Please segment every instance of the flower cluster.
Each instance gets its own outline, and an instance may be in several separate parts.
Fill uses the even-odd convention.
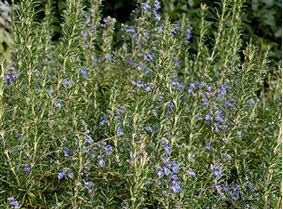
[[[163,147],[165,152],[165,156],[163,159],[163,161],[162,166],[158,166],[157,170],[157,174],[159,178],[160,179],[164,177],[165,176],[169,177],[170,183],[171,181],[170,186],[171,190],[175,193],[178,193],[182,191],[180,182],[178,179],[179,165],[177,161],[176,160],[170,161],[169,159],[171,155],[172,151],[172,150],[167,141],[163,141]]]

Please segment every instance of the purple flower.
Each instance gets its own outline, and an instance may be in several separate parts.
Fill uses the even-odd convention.
[[[166,166],[162,169],[164,170],[164,174],[167,176],[171,173],[170,169]]]
[[[188,44],[191,38],[191,28],[188,28],[185,33],[185,39]]]
[[[146,11],[148,11],[150,9],[150,5],[146,2],[147,3],[142,3],[141,5],[143,10]]]
[[[103,126],[104,125],[108,123],[108,121],[105,116],[101,116],[99,121],[99,125]]]
[[[172,150],[168,143],[165,143],[164,146],[165,151],[168,157],[169,155],[170,157]]]
[[[100,158],[98,162],[98,165],[101,167],[105,167],[106,164],[103,158]]]
[[[29,164],[28,163],[25,167],[25,169],[24,169],[26,174],[29,174],[31,172],[31,168]]]
[[[88,144],[92,144],[94,142],[92,138],[89,136],[85,136],[84,139],[85,143]]]
[[[167,105],[166,108],[167,106],[167,110],[171,112],[172,111],[174,111],[172,110],[176,107],[175,106],[174,102],[170,101]]]
[[[65,88],[71,87],[74,83],[74,81],[70,79],[63,79],[62,84]]]
[[[171,190],[172,188],[173,192],[178,193],[182,191],[181,189],[180,182],[176,181],[177,180],[173,180],[171,184]]]
[[[89,70],[86,68],[82,68],[80,72],[83,77],[88,77],[89,73]]]
[[[224,122],[224,117],[220,110],[216,110],[215,114],[215,118],[217,122],[222,123]]]
[[[93,188],[94,183],[91,181],[87,181],[83,180],[84,185],[85,185],[88,190],[88,191],[90,194]]]
[[[19,73],[15,72],[11,72],[13,73],[5,73],[4,75],[4,79],[7,84],[10,84],[16,81],[16,80],[19,76]]]
[[[163,169],[160,167],[158,167],[158,171],[157,174],[159,178],[162,178],[164,175]]]
[[[56,100],[55,103],[55,107],[60,109],[60,107],[61,109],[63,105],[62,104],[59,100]]]
[[[220,87],[219,91],[218,89],[217,97],[220,97],[226,94],[227,92],[227,87],[226,86],[222,84]]]
[[[123,135],[123,131],[121,125],[118,125],[117,130],[117,135],[119,136]]]
[[[149,61],[153,60],[154,56],[154,54],[150,52],[146,53],[144,56],[144,60]]]
[[[111,145],[106,145],[104,148],[104,150],[106,154],[107,155],[111,155],[113,151],[113,149]]]
[[[222,177],[221,171],[222,173],[222,167],[219,167],[215,165],[211,164],[210,167],[210,168],[214,173],[216,178],[218,179]]]
[[[15,209],[18,208],[16,209],[20,208],[20,204],[19,203],[16,199],[15,197],[9,197],[8,200],[10,205],[14,207]]]
[[[159,15],[157,11],[154,10],[153,13],[157,21],[160,21],[161,20],[161,16]]]
[[[172,173],[171,175],[171,179],[176,180],[178,179],[178,177],[176,173]]]
[[[58,174],[58,179],[61,180],[65,177],[65,173],[62,169]]]
[[[156,11],[160,9],[161,8],[160,3],[158,0],[155,0],[154,3],[154,10]]]
[[[71,154],[68,148],[66,147],[63,148],[64,155],[65,157],[69,157]]]
[[[188,172],[189,175],[194,178],[195,176],[196,178],[196,176],[195,172],[191,169],[189,169]]]
[[[234,184],[233,186],[233,190],[232,194],[233,198],[237,198],[239,194],[239,188],[237,184]]]
[[[179,169],[179,164],[174,160],[172,163],[172,170],[174,173],[178,173]]]
[[[210,113],[209,113],[205,115],[205,120],[208,124],[212,119],[212,117]]]

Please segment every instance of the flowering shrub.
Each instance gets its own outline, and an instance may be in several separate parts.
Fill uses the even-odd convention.
[[[58,42],[51,41],[53,33],[48,29],[52,22],[52,7],[48,3],[45,9],[45,18],[41,23],[36,17],[36,3],[31,0],[22,1],[15,13],[13,23],[14,48],[10,60],[2,60],[0,116],[1,120],[0,203],[1,208],[184,208],[279,208],[281,204],[280,189],[281,147],[280,78],[273,78],[268,97],[261,91],[268,66],[268,50],[241,42],[241,27],[242,1],[223,0],[217,29],[212,47],[206,46],[206,6],[201,7],[199,28],[192,28],[185,17],[173,23],[168,17],[161,17],[159,10],[162,5],[156,0],[142,1],[132,14],[132,24],[124,24],[118,31],[116,27],[116,20],[110,17],[102,18],[100,14],[101,1],[94,1],[86,8],[80,0],[68,0],[62,25],[62,35]],[[115,43],[115,33],[121,37],[122,43]],[[191,46],[192,41],[196,43],[197,48]]]

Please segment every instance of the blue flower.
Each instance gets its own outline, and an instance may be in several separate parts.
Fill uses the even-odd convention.
[[[80,72],[83,77],[88,77],[89,73],[89,70],[86,68],[82,68]]]
[[[16,81],[16,80],[19,76],[19,73],[15,72],[11,72],[13,73],[5,73],[4,75],[4,79],[7,84],[10,84]]]
[[[194,178],[195,176],[196,178],[196,176],[195,172],[191,169],[189,169],[188,172],[189,175]]]
[[[165,143],[164,146],[165,151],[168,157],[169,155],[170,157],[172,150],[168,143]]]
[[[159,178],[162,178],[164,175],[163,169],[160,167],[158,167],[158,171],[157,174]]]
[[[61,180],[65,177],[65,173],[62,169],[58,174],[58,179]]]
[[[162,169],[164,170],[164,174],[167,176],[171,173],[170,169],[166,166]]]
[[[151,52],[149,52],[144,55],[144,60],[149,61],[153,60],[154,56],[155,55]]]
[[[220,87],[219,91],[218,89],[217,97],[220,97],[226,94],[227,92],[227,87],[226,86],[222,84]]]
[[[176,173],[172,173],[171,175],[171,179],[176,180],[178,179],[178,177]]]
[[[68,148],[66,147],[63,148],[64,156],[67,157],[71,155],[71,154]]]
[[[99,121],[99,125],[103,126],[104,125],[108,123],[108,121],[106,117],[105,116],[101,116]]]
[[[65,88],[71,87],[74,83],[74,81],[70,79],[63,79],[62,84]]]
[[[239,188],[237,184],[234,184],[233,187],[232,197],[235,198],[237,198],[239,194]]]
[[[174,173],[178,173],[179,169],[179,164],[174,160],[173,159],[172,166],[172,170]]]
[[[181,189],[180,182],[176,181],[177,180],[173,180],[171,184],[171,190],[172,188],[173,192],[178,193],[182,191]]]
[[[222,173],[221,175],[222,171],[222,167],[219,167],[215,165],[211,164],[210,167],[210,168],[214,173],[216,178],[219,179],[222,177]]]
[[[156,11],[160,9],[161,8],[160,3],[159,1],[155,0],[154,3],[154,10]]]
[[[29,164],[28,163],[25,167],[25,169],[24,169],[26,174],[29,174],[31,172],[31,168]]]
[[[98,165],[101,167],[105,167],[106,164],[103,158],[100,158],[98,162]]]
[[[119,136],[123,135],[123,131],[121,125],[118,125],[117,130],[117,135]]]
[[[85,136],[84,139],[85,143],[88,144],[92,144],[94,142],[92,138],[89,136]]]
[[[90,194],[93,188],[94,183],[91,181],[87,181],[83,180],[84,185],[85,185],[88,190],[88,191]]]
[[[10,205],[14,207],[16,209],[20,208],[20,204],[19,203],[16,199],[15,197],[9,197],[8,200]]]
[[[106,154],[107,155],[111,155],[113,151],[113,149],[111,145],[106,145],[104,148],[104,150]]]
[[[146,11],[147,11],[151,8],[149,4],[146,2],[147,3],[142,3],[141,5],[143,10]]]
[[[60,109],[60,107],[61,109],[63,105],[62,104],[59,100],[56,100],[55,103],[55,107]]]

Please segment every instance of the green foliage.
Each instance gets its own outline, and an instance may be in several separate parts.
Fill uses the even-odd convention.
[[[1,60],[0,105],[0,208],[7,208],[153,208],[280,208],[282,203],[280,187],[281,171],[281,78],[277,72],[268,75],[270,48],[243,41],[243,17],[245,1],[222,0],[216,9],[202,3],[193,20],[184,15],[173,20],[171,14],[160,16],[158,2],[153,0],[139,2],[138,9],[132,14],[130,24],[121,24],[111,17],[102,18],[103,1],[90,1],[70,0],[64,5],[60,35],[54,39],[56,20],[54,16],[54,1],[45,1],[44,8],[37,0],[20,1],[14,15],[12,35],[15,40],[11,59]],[[163,8],[172,7],[164,2]],[[264,88],[264,82],[268,83],[269,89]],[[211,13],[215,15],[212,22]],[[188,1],[192,7],[193,1]]]

